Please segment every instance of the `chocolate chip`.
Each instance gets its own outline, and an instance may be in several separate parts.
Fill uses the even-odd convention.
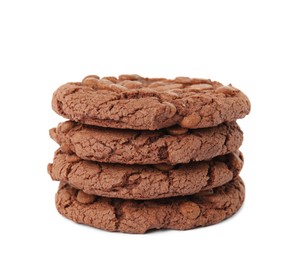
[[[96,198],[96,196],[94,195],[87,194],[80,190],[79,189],[77,196],[77,201],[83,204],[90,204],[94,202],[95,202]]]
[[[190,114],[192,115],[189,115],[183,118],[181,122],[180,121],[180,125],[184,128],[193,128],[197,126],[201,120],[201,117],[200,116],[195,114]]]
[[[174,167],[173,165],[165,164],[157,164],[153,165],[153,167],[159,170],[164,171],[168,171],[173,169]]]
[[[192,220],[195,219],[199,216],[201,211],[199,206],[195,203],[190,201],[189,201],[182,203],[180,206],[180,213],[184,215],[187,218]]]
[[[180,127],[181,126],[172,126],[174,127],[167,128],[167,132],[172,135],[175,136],[186,134],[188,131],[188,129]]]

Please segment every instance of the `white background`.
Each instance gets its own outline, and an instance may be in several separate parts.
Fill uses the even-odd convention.
[[[294,10],[290,1],[131,1],[10,1],[0,0],[0,104],[1,122],[0,135],[1,168],[0,259],[160,259],[257,259],[269,257],[276,259],[293,259],[293,183],[294,179],[293,160],[293,106],[294,42],[293,38]],[[58,146],[48,137],[48,129],[64,120],[51,110],[51,95],[58,86],[69,81],[80,81],[86,74],[97,74],[101,76],[118,75],[124,73],[135,73],[151,77],[165,77],[186,76],[208,78],[227,84],[231,83],[245,92],[253,102],[251,115],[239,121],[246,136],[242,148],[246,161],[242,174],[247,190],[246,202],[240,212],[229,220],[211,227],[182,232],[176,231],[153,232],[145,235],[132,235],[106,232],[73,223],[60,216],[55,209],[54,198],[58,183],[52,182],[46,170],[47,163],[52,161],[54,151]]]

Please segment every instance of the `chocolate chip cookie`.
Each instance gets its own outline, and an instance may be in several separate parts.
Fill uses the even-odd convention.
[[[57,149],[53,163],[48,165],[48,172],[53,180],[66,182],[75,188],[83,191],[88,194],[92,194],[106,197],[143,200],[161,198],[194,194],[204,190],[208,190],[222,185],[230,181],[238,175],[242,168],[243,164],[243,156],[239,151],[222,156],[216,157],[208,161],[197,162],[173,166],[165,164],[155,165],[130,165],[101,163],[83,160],[73,154],[67,154]]]
[[[200,129],[192,129],[188,130],[183,128],[177,127],[153,131],[140,131],[117,129],[111,129],[85,125],[71,121],[68,121],[50,130],[50,135],[55,141],[61,145],[61,150],[68,153],[73,152],[82,159],[91,160],[101,162],[128,164],[156,164],[165,163],[170,164],[187,163],[191,161],[197,161],[206,160],[238,150],[242,143],[243,138],[243,134],[236,122],[224,123],[215,127]]]
[[[92,226],[101,229],[111,231],[117,231],[129,233],[144,233],[149,230],[156,229],[175,229],[182,230],[215,224],[233,215],[242,205],[245,195],[245,191],[244,184],[239,176],[230,182],[220,187],[201,193],[189,196],[178,197],[153,200],[145,200],[141,201],[135,200],[126,200],[105,198],[87,194],[82,191],[76,189],[65,183],[61,182],[56,197],[56,206],[58,210],[63,216],[76,222]]]
[[[98,76],[89,76],[84,78],[82,82],[68,83],[57,89],[53,96],[52,103],[52,107],[55,112],[64,117],[82,123],[104,127],[144,130],[154,130],[169,127],[175,125],[179,125],[185,128],[201,128],[215,126],[224,122],[234,121],[247,115],[250,111],[250,102],[246,95],[231,85],[225,86],[218,82],[205,79],[200,79],[184,77],[178,77],[174,79],[156,78],[146,78],[136,75],[122,75],[118,77],[105,77],[100,79]]]

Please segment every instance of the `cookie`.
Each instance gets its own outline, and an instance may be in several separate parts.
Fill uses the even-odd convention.
[[[101,197],[93,195],[89,195],[72,187],[65,183],[61,182],[56,197],[56,206],[61,215],[76,222],[92,226],[103,230],[124,232],[129,233],[144,233],[149,230],[156,229],[174,229],[183,230],[215,224],[233,215],[241,206],[244,200],[245,194],[244,184],[239,176],[232,181],[222,186],[209,191],[189,196],[178,197],[153,200],[142,200],[144,201],[113,199]]]
[[[56,150],[53,164],[48,164],[48,172],[53,180],[66,182],[75,188],[83,191],[88,194],[92,194],[107,197],[127,199],[135,199],[140,200],[145,199],[153,199],[177,196],[189,195],[220,186],[230,181],[238,175],[242,168],[243,164],[243,156],[239,151],[224,156],[216,157],[208,161],[197,162],[173,166],[169,165],[129,165],[100,163],[83,160],[73,154],[71,155],[64,153],[60,150]]]
[[[91,160],[101,162],[131,164],[156,164],[165,163],[170,164],[187,163],[191,161],[197,161],[206,160],[238,150],[241,145],[243,138],[243,134],[236,122],[228,123],[224,123],[215,127],[202,129],[189,130],[177,127],[173,127],[168,129],[153,131],[140,131],[103,128],[85,125],[71,121],[67,121],[50,130],[50,135],[55,141],[61,145],[61,150],[68,153],[73,152],[82,159]]]
[[[199,79],[183,77],[179,77],[174,79],[154,78],[144,78],[137,75],[122,75],[117,78],[113,77],[106,77],[101,79],[97,76],[89,76],[84,78],[82,82],[68,83],[58,88],[53,95],[52,102],[52,107],[55,112],[64,117],[77,122],[104,127],[143,130],[154,130],[169,127],[178,124],[185,128],[201,128],[215,126],[224,122],[234,121],[247,115],[250,111],[250,102],[246,95],[239,90],[230,85],[225,86],[218,82],[204,79]]]

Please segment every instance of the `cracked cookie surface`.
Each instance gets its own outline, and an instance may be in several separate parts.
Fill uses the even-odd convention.
[[[69,153],[73,152],[82,159],[101,162],[131,164],[156,164],[165,163],[170,164],[187,163],[191,161],[199,161],[206,160],[238,150],[242,143],[243,139],[243,134],[236,122],[224,123],[215,127],[200,129],[191,129],[186,133],[179,135],[175,135],[168,133],[168,129],[153,131],[139,131],[104,128],[85,125],[71,121],[67,121],[58,125],[58,127],[50,129],[50,135],[61,147],[61,151]]]
[[[76,189],[65,183],[61,182],[56,196],[56,206],[60,214],[73,221],[95,227],[103,230],[124,232],[129,233],[144,233],[149,230],[156,229],[175,229],[182,230],[191,229],[197,227],[210,225],[218,223],[234,214],[241,206],[244,200],[245,194],[244,184],[239,176],[232,181],[222,186],[209,191],[189,196],[178,197],[153,200],[145,200],[141,201],[133,200],[112,199],[90,195]]]
[[[71,121],[67,121],[50,130],[50,135],[55,141],[61,145],[61,150],[68,153],[73,152],[79,157],[86,160],[91,160],[101,162],[129,164],[156,164],[165,163],[170,164],[187,163],[191,161],[198,161],[207,160],[217,156],[237,151],[241,145],[243,140],[243,134],[236,122],[224,123],[215,127],[200,129],[184,129],[186,132],[175,135],[175,131],[182,131],[183,129],[172,128],[154,131],[140,131],[104,128],[85,125]]]
[[[222,156],[216,157],[208,161],[197,162],[173,166],[169,165],[127,165],[119,164],[99,163],[80,159],[77,155],[64,153],[60,150],[56,150],[53,164],[48,164],[48,172],[53,180],[66,182],[75,188],[83,191],[88,194],[92,194],[106,197],[143,200],[144,199],[153,199],[177,196],[189,195],[220,186],[230,181],[238,175],[242,168],[243,164],[243,155],[238,151]]]
[[[82,82],[68,83],[58,88],[53,95],[52,102],[52,107],[55,112],[62,116],[71,120],[87,124],[105,127],[130,129],[145,130],[152,130],[164,128],[179,124],[185,128],[201,128],[215,126],[224,122],[229,122],[246,116],[250,111],[250,102],[246,95],[239,90],[230,85],[224,86],[219,82],[203,79],[180,77],[174,79],[154,78],[146,78],[136,75],[122,75],[118,77],[105,77],[100,79],[98,76],[91,75],[84,78]]]

